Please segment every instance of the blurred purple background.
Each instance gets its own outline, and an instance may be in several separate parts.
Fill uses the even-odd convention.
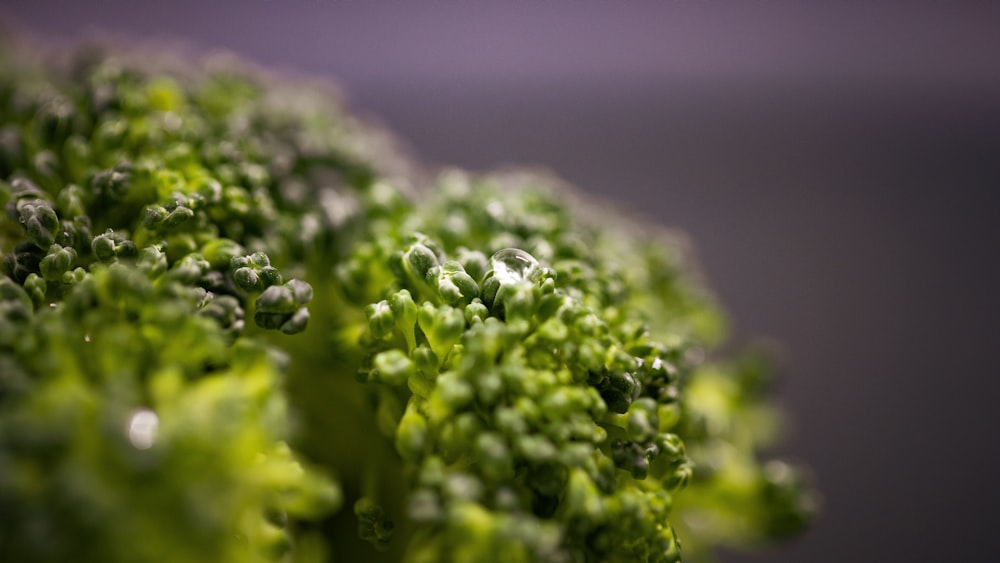
[[[204,48],[227,48],[261,63],[337,77],[355,109],[379,116],[426,161],[481,169],[507,163],[543,164],[580,186],[691,234],[711,282],[735,319],[734,341],[765,335],[784,343],[788,355],[779,396],[794,421],[794,432],[782,451],[812,464],[825,497],[824,514],[815,529],[793,544],[752,555],[726,553],[727,562],[986,561],[1000,553],[1000,535],[994,531],[1000,496],[998,421],[1000,328],[1000,5],[985,3],[830,3],[824,6],[771,2],[458,1],[445,2],[260,0],[65,2],[5,0],[4,10],[25,28],[51,41],[75,41],[96,29],[131,38],[176,37]]]

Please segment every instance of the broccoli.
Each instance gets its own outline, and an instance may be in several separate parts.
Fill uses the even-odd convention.
[[[476,174],[450,169],[428,174],[399,152],[391,136],[349,114],[329,87],[280,77],[224,57],[185,63],[94,46],[61,56],[31,56],[24,45],[10,44],[0,53],[0,257],[0,559],[14,561],[457,561],[674,561],[707,558],[715,544],[750,545],[795,534],[806,526],[818,501],[799,467],[760,457],[779,425],[767,396],[770,368],[759,353],[719,359],[725,320],[694,269],[682,239],[582,198],[546,172],[516,170]]]

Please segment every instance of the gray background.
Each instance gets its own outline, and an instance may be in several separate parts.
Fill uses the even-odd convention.
[[[134,38],[174,37],[208,48],[228,48],[262,63],[338,77],[355,109],[380,116],[424,161],[482,168],[508,163],[544,164],[588,192],[610,197],[654,220],[690,232],[712,284],[734,317],[734,342],[764,335],[784,343],[786,359],[779,396],[796,424],[782,451],[813,465],[826,500],[823,516],[814,530],[790,545],[753,555],[726,554],[724,561],[829,562],[858,561],[988,561],[1000,553],[995,406],[1000,395],[997,363],[1000,206],[1000,9],[987,3],[831,3],[824,6],[763,2],[460,1],[445,2],[260,0],[55,2],[7,0],[2,11],[51,41],[73,41],[94,28]]]

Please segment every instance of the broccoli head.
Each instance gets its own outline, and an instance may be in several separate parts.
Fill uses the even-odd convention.
[[[428,173],[403,155],[389,135],[349,114],[330,87],[267,73],[226,57],[184,62],[93,46],[57,56],[30,55],[26,44],[9,44],[0,51],[0,257],[0,559],[18,561],[311,561],[360,559],[420,562],[610,562],[704,560],[716,544],[749,545],[798,533],[815,510],[816,498],[796,466],[760,457],[780,426],[766,395],[770,370],[761,354],[719,357],[725,323],[680,237],[582,197],[545,172],[513,170],[476,174],[450,169]]]

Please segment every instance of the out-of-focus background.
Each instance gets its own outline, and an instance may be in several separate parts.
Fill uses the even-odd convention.
[[[734,317],[733,341],[769,336],[784,345],[785,359],[779,397],[795,425],[782,451],[813,466],[826,503],[815,529],[789,545],[752,554],[724,553],[723,562],[988,561],[1000,553],[997,415],[1000,398],[1000,154],[1000,5],[987,3],[832,3],[821,5],[780,2],[442,1],[425,2],[321,0],[97,1],[5,0],[0,12],[46,42],[72,43],[97,30],[130,39],[175,38],[205,49],[225,48],[264,64],[335,77],[347,91],[351,107],[378,118],[408,141],[414,153],[427,162],[480,169],[510,163],[545,165],[589,193],[609,198],[653,220],[690,233],[711,284]]]

